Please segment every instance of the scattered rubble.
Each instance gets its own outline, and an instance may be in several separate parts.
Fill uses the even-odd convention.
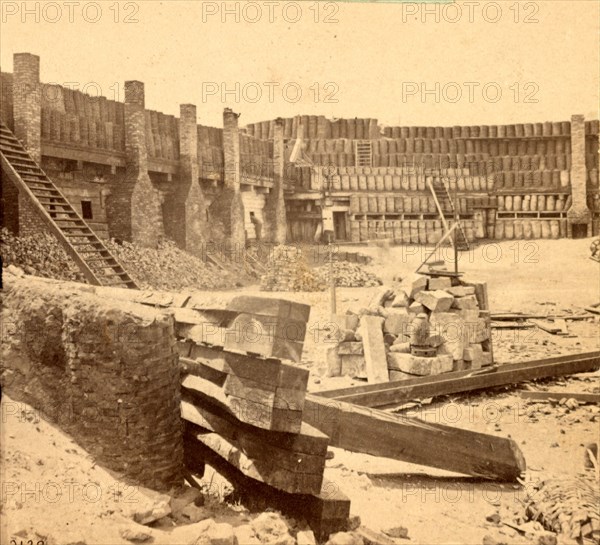
[[[576,479],[548,479],[527,490],[526,505],[526,513],[531,521],[540,522],[546,530],[557,533],[580,542],[588,540],[592,543],[597,543],[600,539],[600,514],[597,509],[600,504],[600,492],[597,487],[598,484],[586,479],[578,478]]]
[[[282,245],[274,248],[267,266],[267,272],[261,277],[261,290],[266,291],[324,291],[329,285],[332,268],[336,282],[337,287],[369,287],[381,285],[381,280],[375,275],[365,270],[362,264],[337,260],[330,264],[326,263],[312,270],[300,248]]]
[[[360,264],[343,261],[334,261],[332,265],[326,264],[316,269],[317,273],[324,281],[328,286],[330,281],[330,267],[333,268],[333,273],[337,287],[370,287],[382,285],[382,281],[375,275],[365,270]]]
[[[141,288],[173,290],[194,289],[223,289],[239,286],[240,276],[222,269],[180,249],[171,241],[162,241],[157,249],[143,248],[136,244],[125,242],[119,244],[112,240],[104,242],[107,247]],[[66,253],[54,236],[45,232],[35,236],[14,237],[7,229],[2,229],[0,244],[3,266],[14,265],[22,268],[26,274],[62,280],[85,282],[85,278],[76,264]]]

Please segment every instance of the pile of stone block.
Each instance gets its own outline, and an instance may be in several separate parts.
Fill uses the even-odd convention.
[[[446,277],[431,277],[418,275],[401,288],[383,290],[374,298],[369,307],[337,318],[337,330],[333,333],[338,343],[328,351],[328,372],[330,376],[345,375],[361,378],[367,378],[369,382],[384,382],[470,369],[478,369],[493,363],[490,318],[487,299],[487,287],[485,283]]]

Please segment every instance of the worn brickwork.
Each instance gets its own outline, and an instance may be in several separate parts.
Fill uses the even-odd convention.
[[[284,196],[284,182],[283,178],[284,174],[285,160],[284,135],[284,123],[282,119],[277,119],[274,128],[273,161],[273,181],[274,185],[267,196],[264,214],[265,220],[265,240],[275,244],[284,244],[286,241],[287,230],[286,211]]]
[[[245,217],[244,206],[240,191],[240,156],[238,115],[226,107],[223,116],[224,123],[223,138],[224,162],[225,173],[223,190],[214,198],[209,209],[209,242],[221,246],[228,252],[241,252],[245,246]]]
[[[148,173],[148,158],[146,146],[144,103],[144,83],[136,81],[127,81],[125,85],[125,122],[126,144],[126,175],[111,186],[111,195],[107,199],[107,212],[111,237],[122,240],[135,242],[147,247],[155,247],[164,233],[163,227],[161,203],[158,190],[153,186]]]
[[[591,235],[591,213],[587,205],[587,198],[586,179],[587,177],[586,160],[585,124],[583,115],[573,115],[571,121],[571,187],[572,203],[570,208],[567,213],[567,217],[570,225],[576,224],[589,226],[589,231],[588,235]]]
[[[16,278],[6,277],[2,321],[4,337],[2,348],[2,385],[13,399],[26,402],[42,412],[66,431],[101,464],[151,488],[166,490],[181,483],[183,461],[179,407],[179,371],[172,317],[148,307],[99,297],[75,284]]]
[[[27,53],[16,53],[13,59],[14,70],[13,81],[13,112],[16,136],[21,140],[36,161],[41,160],[41,96],[40,73],[40,60],[38,56]]]
[[[180,163],[179,176],[173,181],[171,190],[166,196],[164,208],[165,233],[171,238],[182,248],[195,255],[201,256],[203,251],[203,240],[206,233],[206,206],[199,182],[198,145],[198,135],[196,117],[196,105],[186,104],[180,107],[179,133],[180,151]]]

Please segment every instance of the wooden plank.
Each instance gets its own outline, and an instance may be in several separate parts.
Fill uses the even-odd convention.
[[[491,328],[496,329],[529,329],[535,327],[532,322],[522,321],[501,321],[497,322],[491,321]]]
[[[299,303],[284,299],[253,296],[235,296],[227,305],[227,309],[242,313],[247,313],[289,319],[295,321],[308,322],[310,314],[310,305]]]
[[[600,394],[592,393],[578,393],[568,392],[546,391],[534,391],[522,390],[518,392],[521,397],[527,400],[536,401],[554,401],[558,402],[562,399],[573,399],[581,403],[585,403],[600,404]]]
[[[211,450],[248,477],[283,491],[295,494],[314,494],[319,492],[322,484],[322,475],[296,473],[277,466],[272,462],[263,461],[258,462],[249,458],[242,449],[237,447],[229,441],[216,433],[198,433],[194,435],[195,440]]]
[[[367,378],[370,383],[378,383],[390,381],[382,329],[383,317],[364,315],[361,320],[360,330],[363,336],[363,346],[366,368]]]
[[[200,405],[191,398],[185,397],[181,404],[181,413],[184,420],[207,431],[216,433],[223,437],[242,450],[249,458],[262,465],[269,464],[281,467],[292,472],[322,476],[325,467],[326,449],[318,454],[305,453],[298,449],[302,442],[278,441],[280,433],[276,432],[259,434],[254,427],[242,423],[218,414],[218,410],[205,405]],[[307,434],[303,439],[305,443],[310,443],[312,436]],[[321,444],[309,445],[310,448],[319,448]],[[311,433],[317,434],[319,430],[311,430]],[[310,428],[305,423],[305,430]],[[324,438],[324,434],[319,434]]]
[[[535,326],[544,331],[551,334],[555,334],[562,333],[563,329],[557,325],[550,321],[546,320],[542,321],[543,320],[530,320]]]
[[[206,365],[223,373],[241,378],[251,379],[261,384],[264,389],[276,391],[282,389],[300,391],[306,391],[309,377],[309,370],[284,363],[276,359],[252,356],[228,352],[218,348],[195,344],[192,344],[189,354],[189,359],[193,360],[198,364]],[[190,362],[186,361],[193,369],[194,365]]]
[[[180,355],[179,361],[183,372],[203,378],[222,388],[225,396],[246,399],[275,408],[293,411],[302,411],[306,394],[306,384],[308,380],[308,370],[295,368],[286,369],[286,365],[278,362],[268,361],[276,364],[277,378],[268,382],[261,382],[261,365],[247,365],[242,369],[242,373],[238,374],[227,365],[227,359],[235,362],[236,358],[244,358],[252,363],[264,363],[259,359],[220,352],[225,355],[222,359],[204,360],[197,361]],[[299,376],[303,378],[302,382],[297,380]]]
[[[304,421],[330,436],[330,445],[351,451],[390,458],[483,478],[505,481],[515,481],[525,470],[525,461],[519,448],[513,440],[422,421],[402,415],[395,415],[376,409],[371,409],[308,394],[304,414]]]
[[[248,477],[213,451],[186,433],[184,437],[184,460],[187,467],[193,472],[203,469],[206,462],[232,483],[241,502],[249,509],[255,512],[264,511],[269,508],[275,509],[290,517],[306,520],[320,542],[326,541],[330,533],[345,530],[350,514],[350,501],[342,492],[337,484],[324,478],[319,494],[292,494],[278,490],[254,479]]]
[[[442,375],[397,381],[382,385],[370,385],[329,391],[319,392],[319,396],[336,399],[363,406],[382,408],[397,406],[412,400],[470,391],[549,377],[573,374],[598,369],[600,365],[600,351],[578,354],[520,363],[495,366],[475,371],[470,370],[447,373]]]
[[[263,429],[296,433],[300,432],[302,421],[302,411],[292,409],[277,407],[273,401],[274,394],[260,393],[244,391],[245,398],[231,393],[226,393],[222,387],[203,377],[191,375],[186,375],[182,381],[182,387],[189,392],[218,404],[236,418],[241,421]]]

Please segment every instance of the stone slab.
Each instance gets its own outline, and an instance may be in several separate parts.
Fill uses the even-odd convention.
[[[421,304],[433,312],[447,312],[453,306],[454,297],[448,293],[442,290],[437,290],[433,291],[422,291],[418,293],[415,298],[415,301]]]
[[[370,383],[376,383],[387,382],[389,378],[382,327],[384,319],[380,317],[364,315],[361,319],[361,323],[359,329],[362,335],[367,377]]]
[[[452,304],[452,308],[469,310],[474,309],[479,310],[478,302],[475,295],[468,295],[461,297],[456,297]]]

